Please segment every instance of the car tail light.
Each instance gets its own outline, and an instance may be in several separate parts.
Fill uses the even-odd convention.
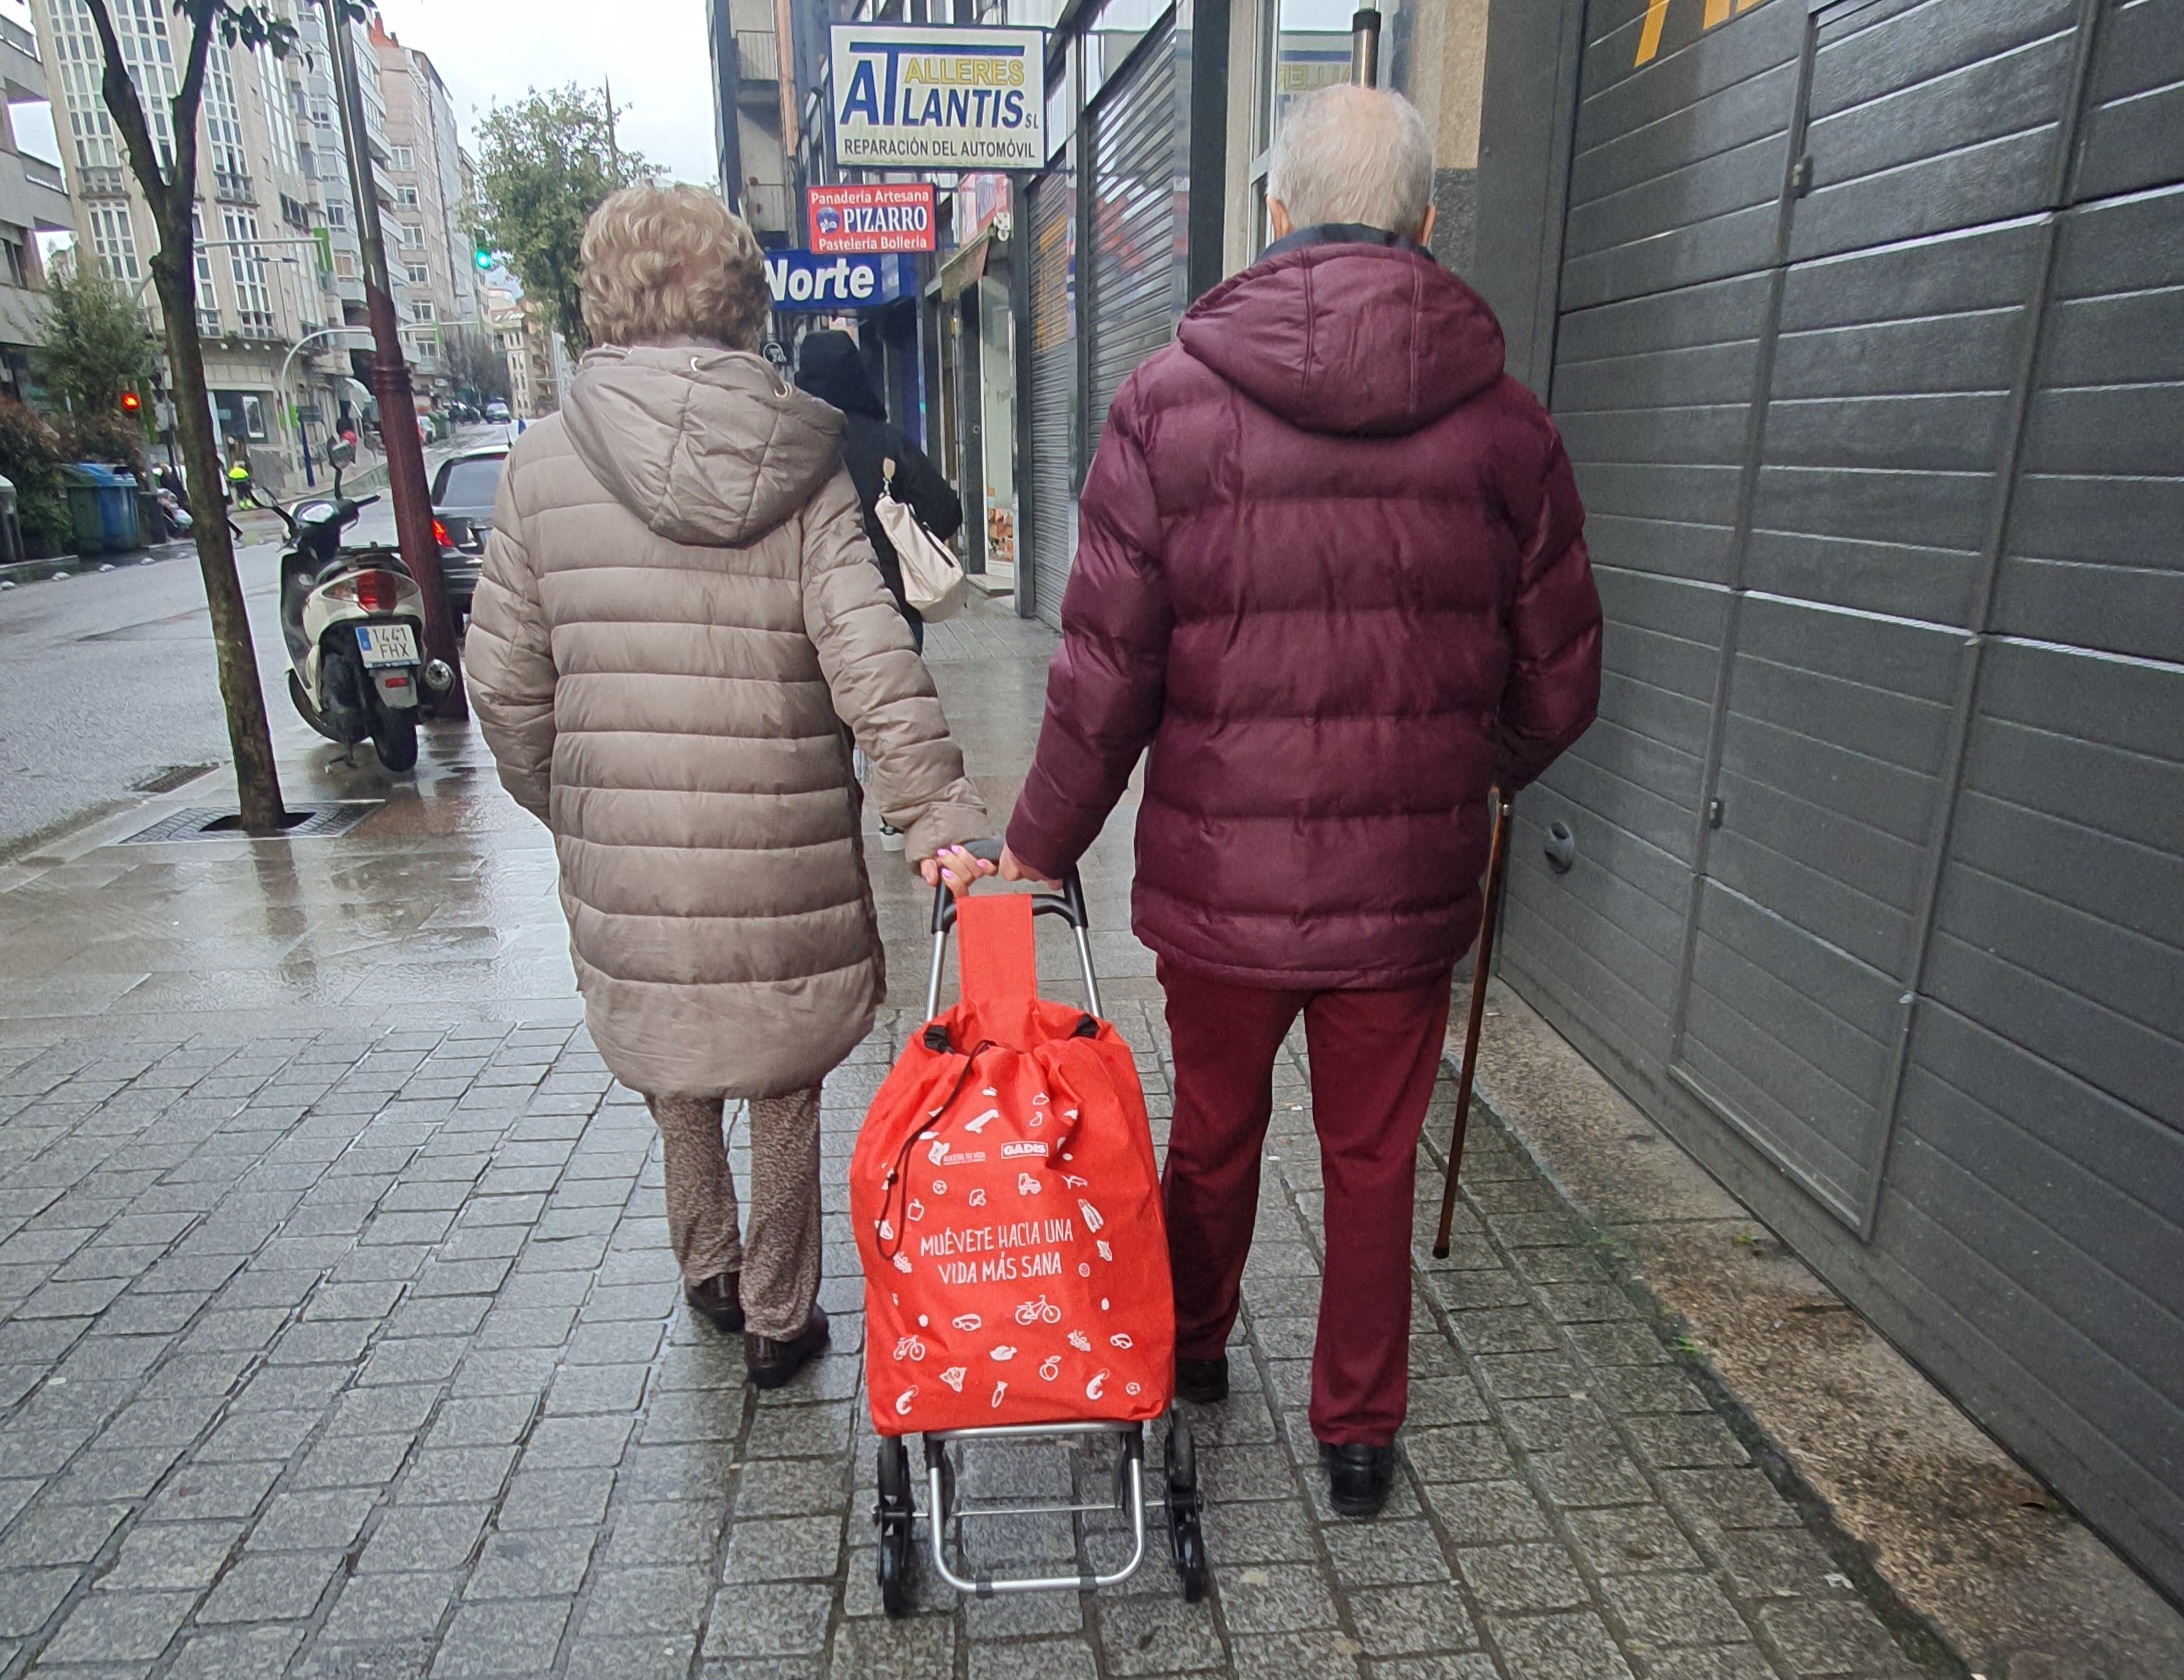
[[[364,571],[356,574],[354,582],[356,603],[365,611],[371,613],[391,613],[397,605],[399,580],[393,573],[382,571]]]
[[[453,546],[447,529],[441,519],[435,518],[432,523],[432,532],[435,542],[442,547],[448,547]]]

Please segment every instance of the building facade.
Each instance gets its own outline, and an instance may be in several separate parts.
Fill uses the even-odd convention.
[[[1476,273],[1506,327],[1513,369],[1550,402],[1575,465],[1608,623],[1601,721],[1519,801],[1502,960],[1508,981],[2162,1589],[2184,1600],[2184,650],[2184,330],[2184,7],[1889,0],[1493,0]]]
[[[467,171],[451,97],[428,55],[403,45],[375,19],[369,32],[385,106],[386,155],[381,169],[392,201],[382,210],[389,271],[407,355],[420,391],[440,400],[453,393],[453,367],[445,351],[450,334],[483,330],[471,253],[474,216],[464,185]]]
[[[35,34],[9,19],[0,18],[0,86],[4,86],[5,103],[0,105],[0,393],[23,401],[36,387],[28,353],[42,338],[44,277],[38,234],[73,231],[74,218],[61,168],[21,151],[16,142],[11,112],[17,105],[43,103],[49,99],[46,72]]]
[[[356,394],[342,344],[345,302],[361,300],[351,232],[348,249],[324,190],[329,169],[338,176],[341,153],[316,39],[316,10],[305,6],[294,17],[303,35],[299,50],[287,56],[215,43],[210,54],[201,119],[197,273],[200,337],[216,427],[225,450],[248,450],[259,478],[277,494],[301,482]],[[110,278],[137,293],[158,324],[148,265],[158,237],[99,92],[103,54],[83,0],[36,0],[37,30],[53,72],[57,132],[74,207],[78,248]],[[171,146],[165,106],[186,53],[187,25],[160,0],[146,0],[126,16],[121,42],[161,147]]]
[[[786,0],[706,0],[718,177],[724,200],[750,224],[764,246],[797,245],[797,198],[782,135],[797,133],[800,120],[792,45],[786,80],[780,26],[781,19],[813,10],[814,0],[795,0],[794,13]]]

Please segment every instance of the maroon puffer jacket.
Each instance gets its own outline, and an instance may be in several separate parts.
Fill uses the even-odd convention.
[[[1330,229],[1280,250],[1206,294],[1181,321],[1177,343],[1146,360],[1118,392],[1081,496],[1079,542],[1035,760],[1007,836],[1027,867],[1057,876],[1089,846],[1150,743],[1137,845],[1134,925],[1142,941],[1185,970],[1237,984],[1286,989],[1420,985],[1451,966],[1477,933],[1490,787],[1525,785],[1590,725],[1598,696],[1601,614],[1582,541],[1583,512],[1557,432],[1534,398],[1503,371],[1503,337],[1486,303],[1417,247],[1360,229]]]

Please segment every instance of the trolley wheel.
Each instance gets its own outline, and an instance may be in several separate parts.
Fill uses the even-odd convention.
[[[878,1502],[875,1514],[878,1532],[877,1576],[884,1609],[892,1619],[908,1615],[911,1605],[914,1505],[911,1494],[907,1448],[900,1439],[882,1440],[878,1450]]]
[[[1171,1409],[1170,1426],[1164,1452],[1165,1507],[1172,1558],[1187,1602],[1198,1602],[1205,1596],[1210,1570],[1203,1530],[1204,1499],[1198,1483],[1194,1443],[1187,1421],[1178,1409]]]

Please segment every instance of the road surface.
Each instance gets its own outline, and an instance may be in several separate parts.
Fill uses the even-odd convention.
[[[143,797],[148,787],[169,786],[188,769],[231,762],[202,582],[193,552],[179,558],[21,585],[0,595],[0,859]],[[285,685],[285,659],[277,623],[279,542],[263,540],[268,518],[246,518],[246,534],[259,539],[237,555],[267,704],[277,736],[295,718]],[[354,536],[392,541],[392,512],[383,500],[365,511]],[[498,439],[503,430],[466,427],[453,448]],[[214,803],[233,801],[232,785],[222,785]],[[428,449],[428,471],[448,451]]]

